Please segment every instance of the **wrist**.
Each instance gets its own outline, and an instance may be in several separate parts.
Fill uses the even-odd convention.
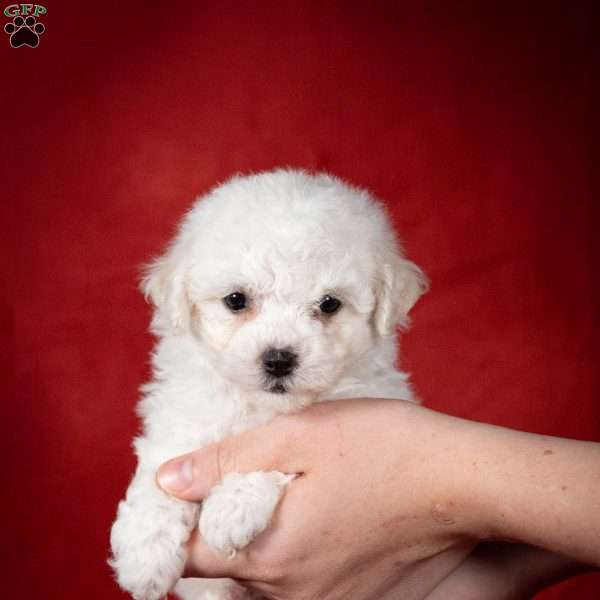
[[[415,420],[404,424],[415,431],[423,432],[417,459],[420,464],[414,468],[420,470],[429,483],[424,487],[422,500],[428,504],[429,515],[437,524],[442,525],[451,533],[459,537],[481,540],[489,537],[489,526],[488,504],[484,501],[485,487],[481,484],[485,481],[480,470],[485,467],[480,462],[480,449],[486,445],[486,435],[485,428],[489,426],[436,412],[416,405],[411,405],[403,418]]]
[[[539,498],[541,491],[539,483],[534,481],[535,472],[530,471],[534,463],[531,444],[536,436],[486,424],[473,422],[468,425],[464,450],[469,458],[464,460],[465,468],[464,476],[465,504],[470,516],[467,522],[467,533],[478,540],[501,540],[517,542],[533,543],[528,532],[532,516],[529,512],[539,510]]]

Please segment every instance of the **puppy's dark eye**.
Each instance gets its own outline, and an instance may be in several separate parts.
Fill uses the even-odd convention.
[[[237,312],[245,308],[247,303],[246,297],[243,293],[239,292],[235,292],[223,298],[225,305],[233,312]]]
[[[341,308],[342,304],[340,300],[334,297],[329,295],[325,295],[321,300],[319,306],[322,313],[329,314],[333,314]]]

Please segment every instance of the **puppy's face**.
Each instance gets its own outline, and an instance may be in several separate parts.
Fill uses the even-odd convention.
[[[349,258],[331,248],[324,252],[323,239],[308,239],[308,246],[286,247],[286,239],[273,241],[271,235],[264,240],[246,240],[242,243],[230,243],[215,262],[216,270],[208,277],[204,268],[193,269],[188,286],[188,296],[192,306],[190,325],[193,334],[208,350],[214,367],[226,378],[248,391],[262,390],[274,394],[316,394],[330,389],[352,361],[369,350],[373,342],[372,317],[375,305],[375,295],[370,285],[364,285],[365,278]]]
[[[424,278],[418,269],[401,256],[383,212],[366,194],[327,176],[310,176],[300,172],[280,171],[248,178],[234,179],[199,202],[184,222],[180,234],[167,254],[152,266],[144,288],[156,303],[155,330],[162,335],[189,333],[201,345],[215,370],[243,391],[269,393],[274,401],[287,396],[308,397],[331,390],[342,375],[368,354],[378,336],[392,335],[424,288]]]

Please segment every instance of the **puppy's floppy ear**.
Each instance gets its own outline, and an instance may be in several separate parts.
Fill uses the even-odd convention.
[[[175,244],[162,256],[158,258],[144,268],[144,274],[140,284],[140,288],[147,299],[151,301],[155,308],[152,324],[152,329],[156,334],[163,335],[169,333],[180,333],[186,330],[189,324],[189,305],[186,294],[185,285],[186,268],[177,244]]]
[[[395,253],[382,267],[377,284],[377,291],[376,308],[374,317],[375,327],[380,335],[392,335],[395,331],[397,326],[407,327],[410,321],[408,315],[409,311],[423,293],[427,291],[429,283],[427,277],[416,264]]]

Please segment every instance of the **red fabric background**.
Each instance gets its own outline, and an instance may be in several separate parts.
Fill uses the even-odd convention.
[[[432,289],[414,311],[414,326],[403,344],[404,363],[427,404],[450,413],[537,432],[599,440],[600,432],[596,261],[599,249],[591,186],[591,87],[599,66],[593,62],[592,13],[580,1],[560,6],[449,2],[427,8],[393,7],[399,3],[301,2],[47,2],[46,30],[37,49],[10,49],[6,35],[2,46],[4,138],[9,148],[4,179],[6,220],[2,244],[6,267],[3,322],[11,340],[3,345],[4,363],[16,368],[4,374],[9,393],[3,404],[4,565],[19,598],[106,599],[121,597],[105,564],[110,523],[134,466],[129,444],[137,426],[133,411],[138,386],[148,377],[149,310],[136,288],[138,266],[162,248],[193,197],[233,173],[285,165],[325,169],[371,189],[386,200],[411,257],[431,276]],[[587,575],[544,594],[545,600],[598,598],[599,575]]]

